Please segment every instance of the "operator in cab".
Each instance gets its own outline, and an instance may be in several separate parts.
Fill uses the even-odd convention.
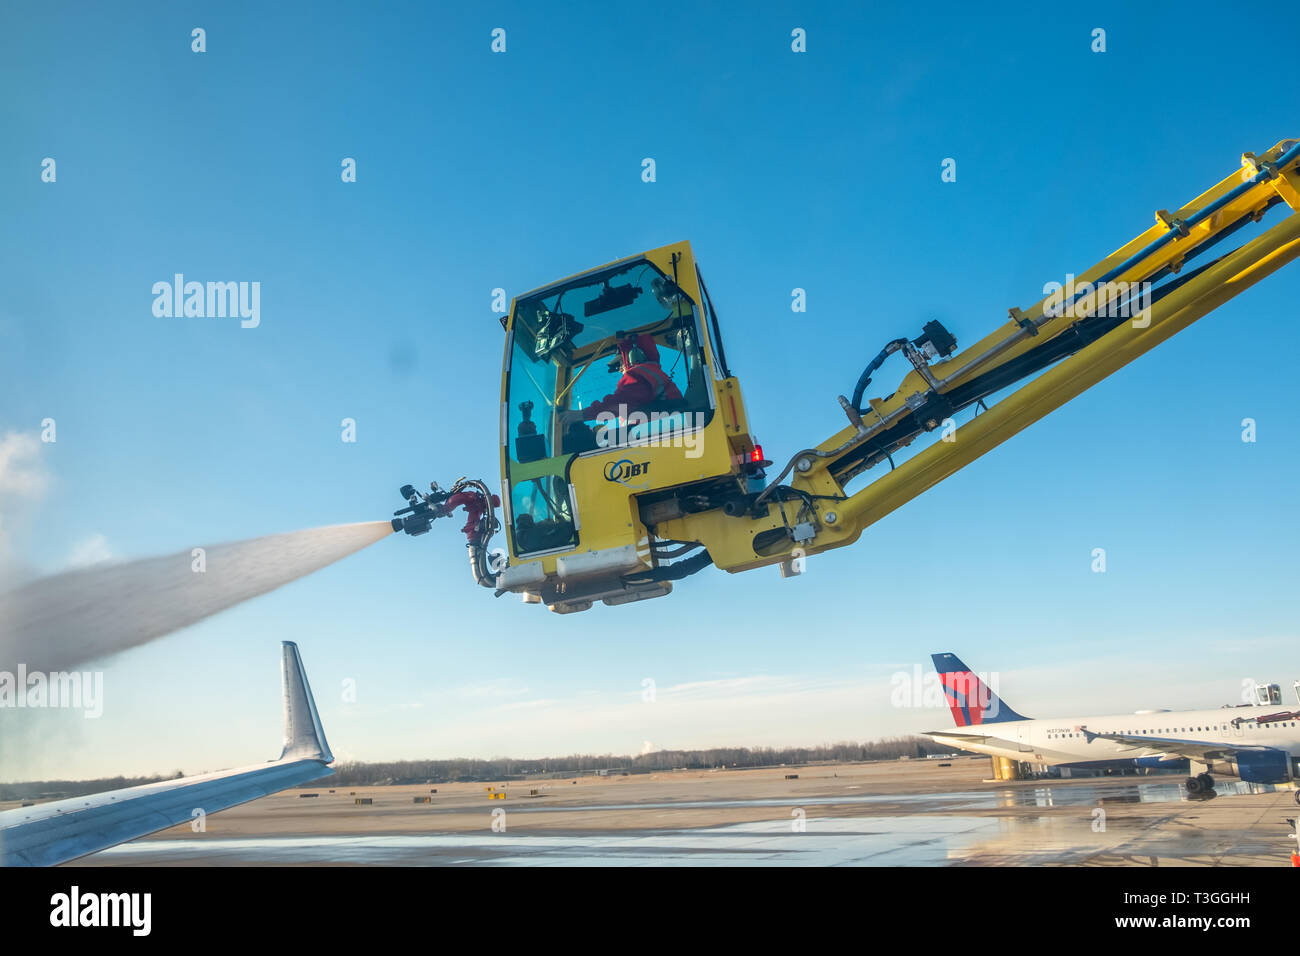
[[[660,365],[659,351],[651,334],[642,333],[620,338],[617,344],[619,364],[623,374],[612,393],[584,408],[567,411],[561,414],[562,421],[569,422],[593,420],[602,414],[611,414],[621,418],[635,411],[643,411],[649,406],[662,401],[680,401],[683,395]]]

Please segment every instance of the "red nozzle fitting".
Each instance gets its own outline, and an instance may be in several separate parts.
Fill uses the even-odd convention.
[[[464,507],[467,515],[467,521],[462,531],[472,545],[481,519],[487,509],[487,503],[483,495],[477,491],[463,491],[450,496],[439,509],[439,516],[448,516],[458,507]],[[500,498],[495,494],[491,496],[492,507],[500,507]]]

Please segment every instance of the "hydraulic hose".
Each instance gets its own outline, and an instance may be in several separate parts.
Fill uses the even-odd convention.
[[[855,386],[851,401],[852,408],[861,414],[862,409],[862,401],[865,390],[871,379],[872,374],[881,366],[888,356],[902,348],[908,341],[904,338],[899,338],[888,343],[868,365],[861,374]]]
[[[468,540],[468,552],[472,574],[477,585],[489,588],[496,588],[495,575],[488,564],[487,543],[499,526],[495,514],[495,503],[494,496],[483,481],[475,479],[460,479],[452,487],[448,502],[451,507],[464,506],[473,521],[476,513],[481,508],[474,527],[465,529]],[[468,488],[481,499],[481,503],[463,500],[454,497]]]
[[[666,581],[673,581],[680,580],[699,571],[713,563],[713,559],[706,550],[699,554],[668,565],[655,568],[634,577],[629,576],[623,580],[628,584],[637,585]]]

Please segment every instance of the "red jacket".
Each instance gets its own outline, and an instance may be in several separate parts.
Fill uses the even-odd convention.
[[[619,414],[624,406],[629,413],[659,400],[679,400],[683,397],[678,389],[660,365],[658,349],[651,335],[644,333],[634,339],[626,339],[618,344],[619,353],[626,366],[629,360],[628,355],[633,345],[638,346],[645,356],[645,361],[628,367],[612,394],[582,410],[585,418],[594,418],[604,412]]]

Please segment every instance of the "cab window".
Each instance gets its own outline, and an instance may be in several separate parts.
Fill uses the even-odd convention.
[[[546,290],[518,301],[512,319],[505,419],[512,530],[517,555],[573,546],[578,538],[567,482],[568,462],[581,453],[652,441],[671,442],[685,432],[704,428],[712,416],[711,391],[700,342],[698,307],[675,282],[647,260],[636,260]]]

